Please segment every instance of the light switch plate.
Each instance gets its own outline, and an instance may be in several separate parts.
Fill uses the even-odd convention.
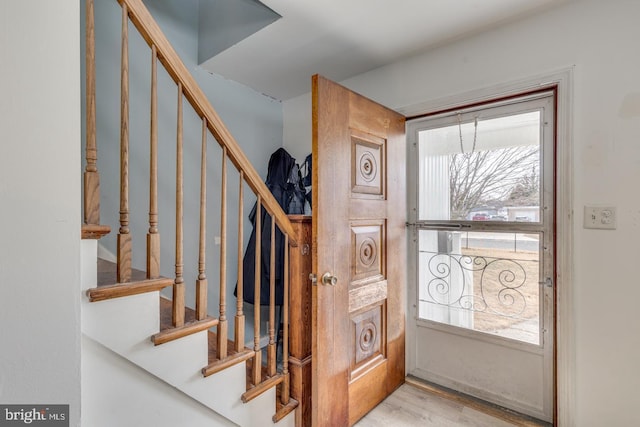
[[[602,207],[598,206],[584,206],[584,228],[591,229],[606,229],[611,230],[616,229],[617,217],[616,208],[611,206]]]

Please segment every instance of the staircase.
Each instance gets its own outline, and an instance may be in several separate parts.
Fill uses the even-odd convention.
[[[299,280],[299,274],[289,277],[290,256],[296,257],[296,231],[176,53],[141,0],[118,0],[122,8],[121,99],[119,196],[109,199],[119,198],[119,224],[114,262],[98,258],[98,241],[112,230],[100,222],[100,175],[98,171],[96,129],[94,0],[86,0],[86,117],[86,163],[84,175],[84,223],[82,227],[82,284],[86,295],[82,307],[83,349],[98,355],[91,360],[108,360],[116,354],[205,408],[205,419],[216,420],[221,425],[262,426],[274,424],[281,426],[301,425],[294,417],[299,403],[291,394],[289,364],[289,280]],[[139,165],[130,162],[129,131],[129,29],[131,23],[146,42],[152,59],[150,112],[148,230],[146,237],[146,270],[134,268],[129,190],[131,170]],[[158,212],[158,200],[168,189],[159,187],[158,168],[158,129],[159,113],[157,94],[157,66],[163,67],[174,82],[177,91],[175,165],[175,212]],[[271,239],[271,252],[264,260],[260,244],[256,245],[254,284],[256,300],[260,300],[262,268],[268,272],[270,302],[266,329],[259,304],[253,308],[253,336],[245,338],[245,315],[243,309],[243,281],[244,197],[256,200],[256,243]],[[183,104],[189,104],[201,122],[200,179],[200,204],[196,212],[185,211],[184,192]],[[197,272],[193,288],[185,279],[184,218],[199,222]],[[207,277],[207,248],[213,246],[207,233],[208,208],[212,205],[218,210],[219,264],[215,268],[219,275],[214,281]],[[160,260],[167,247],[161,245],[159,220],[169,215],[175,226],[175,235],[162,240],[175,254],[175,272],[170,278],[161,275]],[[227,252],[231,241],[237,241],[237,298],[229,308]],[[282,356],[277,358],[275,287],[278,279],[285,290],[282,311]],[[208,174],[215,173],[219,200],[207,203]],[[228,183],[231,173],[239,185],[231,190],[238,193],[239,204],[231,208],[228,203]],[[214,139],[221,161],[219,168],[211,169],[206,161]],[[228,213],[237,210],[235,234],[229,233]],[[157,387],[148,387],[139,398],[140,407],[151,403],[144,396],[156,392]],[[283,236],[284,253],[276,253],[276,236]],[[276,278],[276,262],[284,262],[284,272],[281,279]],[[113,420],[102,420],[105,425],[124,425],[114,414]],[[216,308],[207,306],[212,294],[217,296]],[[90,404],[82,407],[97,408],[96,400],[89,396]],[[186,301],[191,290],[196,297],[192,305]],[[177,425],[167,418],[159,425]],[[88,414],[84,419],[96,420],[97,415]],[[195,421],[185,420],[182,425],[196,425]],[[114,148],[101,145],[100,151]],[[120,390],[123,397],[129,390]],[[167,408],[157,408],[158,414]]]
[[[247,392],[246,383],[247,371],[244,363],[234,364],[216,374],[204,377],[201,371],[209,362],[209,345],[212,341],[210,332],[203,330],[157,346],[152,342],[151,337],[163,328],[160,313],[167,313],[166,302],[156,290],[94,302],[87,298],[82,304],[82,327],[85,338],[95,342],[124,358],[230,421],[241,426],[264,426],[273,424],[273,416],[276,412],[276,389],[271,387],[254,399],[243,404],[241,396]],[[96,278],[100,276],[96,262],[97,250],[97,240],[87,239],[82,241],[82,288],[90,293],[96,290]],[[294,427],[294,413],[288,413],[276,425],[287,427]],[[140,407],[145,403],[145,396],[140,396]],[[112,420],[105,420],[105,425],[115,425]],[[279,405],[282,413],[285,406]],[[185,420],[185,425],[194,425]]]

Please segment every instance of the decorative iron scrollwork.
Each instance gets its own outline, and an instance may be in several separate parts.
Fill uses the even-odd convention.
[[[527,301],[523,289],[527,283],[527,273],[520,260],[427,252],[423,252],[431,255],[427,263],[427,282],[422,285],[426,287],[427,299],[422,297],[421,301],[454,308],[478,312],[485,312],[507,317],[517,318],[524,313],[527,307]]]

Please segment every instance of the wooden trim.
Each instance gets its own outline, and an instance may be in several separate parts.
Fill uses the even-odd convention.
[[[435,111],[408,116],[406,117],[406,121],[415,120],[437,116],[450,114],[455,112],[459,112],[463,113],[467,111],[485,107],[492,104],[497,104],[510,101],[510,100],[520,98],[537,95],[554,90],[554,85],[545,85],[534,89],[525,91],[515,94],[511,94],[470,102],[465,102],[460,105],[442,108]]]
[[[299,402],[294,399],[289,399],[288,403],[278,409],[272,418],[273,423],[277,423],[285,417],[299,406]]]
[[[467,395],[450,390],[424,381],[412,376],[407,376],[405,379],[406,384],[410,385],[426,392],[478,411],[488,415],[522,427],[539,427],[548,425],[548,424],[534,419],[525,415],[521,415],[514,412],[480,400]]]
[[[81,228],[81,233],[82,239],[99,239],[106,235],[110,233],[111,229],[108,225],[103,225],[83,224]]]
[[[284,376],[278,373],[277,375],[270,377],[264,381],[248,390],[241,396],[242,403],[247,403],[252,400],[259,396],[271,388],[276,386],[284,380]]]
[[[156,279],[146,280],[122,284],[117,284],[97,287],[87,290],[87,294],[90,302],[95,302],[110,299],[134,295],[161,290],[166,287],[172,285],[173,280],[168,278],[160,278]]]
[[[218,360],[210,364],[206,367],[202,369],[202,374],[206,377],[212,375],[225,369],[229,367],[239,363],[244,362],[250,359],[255,355],[254,350],[246,349],[241,352],[236,353],[228,357],[223,360]]]
[[[212,327],[216,326],[218,323],[218,319],[209,317],[205,319],[187,323],[180,326],[164,330],[152,336],[151,339],[154,345],[159,345],[184,337],[198,332],[205,331]]]
[[[263,205],[268,212],[273,215],[278,225],[284,233],[293,236],[294,232],[286,215],[246,156],[209,102],[206,96],[171,45],[141,0],[118,0],[124,10],[128,8],[131,12],[130,19],[149,46],[156,44],[158,52],[158,58],[172,78],[176,83],[181,82],[184,88],[184,95],[200,117],[206,117],[209,129],[219,144],[226,147],[228,151],[229,158],[238,170],[243,170],[246,176],[247,183],[253,191],[263,199]],[[292,238],[291,244],[296,247],[296,243]]]
[[[294,357],[293,356],[289,358],[289,363],[292,368],[294,367],[294,366],[299,368],[304,367],[312,363],[312,355],[310,355],[308,356],[302,360],[299,359]]]

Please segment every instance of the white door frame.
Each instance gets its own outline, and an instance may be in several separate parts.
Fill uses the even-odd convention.
[[[420,115],[483,102],[489,100],[512,96],[547,87],[556,87],[556,139],[556,237],[555,244],[557,273],[555,289],[556,294],[555,333],[556,374],[555,423],[559,426],[573,426],[575,422],[575,339],[573,275],[573,169],[573,144],[572,140],[573,110],[573,76],[574,66],[516,81],[492,86],[466,93],[402,108],[398,110],[409,119]],[[416,365],[409,347],[416,331],[415,319],[409,318],[407,322],[407,372]],[[416,312],[410,308],[414,303],[415,293],[407,291],[407,313],[409,317]],[[410,256],[407,264],[415,262]],[[415,283],[410,283],[408,288],[415,287]],[[409,280],[416,280],[409,275]]]

